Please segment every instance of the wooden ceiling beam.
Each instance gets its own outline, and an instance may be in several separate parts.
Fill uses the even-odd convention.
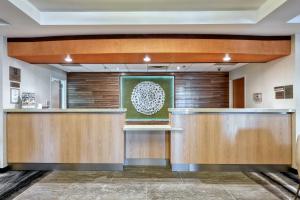
[[[291,54],[291,37],[274,37],[242,38],[240,37],[208,38],[180,36],[172,37],[171,35],[168,37],[130,37],[126,36],[122,37],[86,38],[65,38],[23,39],[8,39],[8,55],[30,63],[40,63],[44,64],[55,63],[64,63],[64,56],[71,55],[75,63],[143,63],[143,58],[146,54],[151,56],[153,63],[169,63],[176,62],[180,63],[189,62],[221,62],[225,54],[230,54],[232,58],[232,62],[244,62],[248,63],[255,62],[266,62]]]

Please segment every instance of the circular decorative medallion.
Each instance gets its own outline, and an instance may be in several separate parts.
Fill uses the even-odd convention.
[[[137,112],[147,115],[152,115],[156,113],[161,110],[164,104],[165,100],[165,93],[162,87],[158,84],[151,81],[143,81],[136,85],[133,90],[131,96],[131,101]]]

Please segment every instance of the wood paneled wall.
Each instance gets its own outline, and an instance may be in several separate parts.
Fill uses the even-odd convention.
[[[68,88],[67,92],[68,100],[68,107],[71,108],[119,108],[119,79],[120,73],[68,73]]]
[[[166,75],[175,76],[175,106],[179,108],[195,107],[206,108],[210,107],[217,108],[225,108],[229,106],[229,74],[226,72],[202,72],[198,73],[68,73],[68,108],[119,108],[119,79],[121,75]]]

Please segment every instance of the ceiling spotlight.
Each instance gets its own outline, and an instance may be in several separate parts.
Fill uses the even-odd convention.
[[[64,61],[70,63],[73,62],[73,60],[70,55],[67,55],[64,60],[66,60]]]
[[[229,54],[225,54],[224,58],[223,56],[223,61],[226,62],[232,61],[231,60],[231,58]]]
[[[177,70],[180,70],[180,66],[177,66]]]
[[[143,60],[145,61],[143,62],[150,62],[151,60],[151,58],[147,55],[146,55]]]

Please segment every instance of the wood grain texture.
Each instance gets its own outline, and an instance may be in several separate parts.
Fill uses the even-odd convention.
[[[68,108],[120,108],[119,98],[119,94],[120,90],[119,85],[119,79],[120,73],[68,73],[67,80],[67,99]]]
[[[229,74],[226,72],[203,72],[199,73],[68,73],[68,108],[117,108],[120,106],[119,101],[120,97],[119,96],[120,91],[119,84],[119,77],[122,75],[166,75],[175,76],[175,106],[179,108],[195,107],[204,108],[227,108],[229,105]]]
[[[232,56],[232,62],[266,62],[281,57],[289,55],[291,51],[291,42],[290,38],[274,39],[259,39],[225,38],[213,38],[189,37],[184,35],[180,37],[143,37],[127,38],[122,36],[111,38],[90,38],[58,40],[24,41],[8,41],[8,55],[31,63],[64,63],[64,57],[69,54],[73,57],[73,63],[141,63],[145,54],[150,54],[154,63],[173,62],[222,62],[223,55],[229,52]]]
[[[184,132],[173,132],[171,135],[171,163],[176,164],[265,164],[285,164],[290,165],[292,162],[292,118],[290,114],[285,115],[277,114],[241,114],[226,113],[222,114],[218,113],[201,113],[203,114],[179,115],[171,115],[171,121],[172,127],[183,128]]]
[[[8,163],[97,163],[123,163],[124,159],[124,139],[123,128],[125,121],[125,113],[109,114],[87,113],[9,113],[7,116],[7,149]]]
[[[157,131],[153,132],[149,131],[141,131],[137,132],[131,131],[127,131],[126,134],[126,159],[170,159],[170,134],[165,132],[166,131]]]
[[[159,53],[147,53],[151,58],[151,63],[211,63],[222,63],[223,61],[224,53]],[[73,64],[113,64],[138,64],[142,63],[146,53],[137,53],[115,54],[108,54],[89,54],[85,55],[77,54],[72,54]],[[232,59],[231,62],[234,63],[265,63],[288,55],[290,54],[278,55],[272,55],[250,54],[245,54],[231,53],[230,55]],[[68,64],[64,61],[66,54],[60,55],[46,55],[18,56],[14,56],[14,58],[33,64],[49,64],[53,63],[62,64]]]
[[[218,72],[220,73],[214,73],[211,72],[207,73],[181,73],[175,74],[175,106],[178,108],[229,108],[229,77],[228,73]]]

